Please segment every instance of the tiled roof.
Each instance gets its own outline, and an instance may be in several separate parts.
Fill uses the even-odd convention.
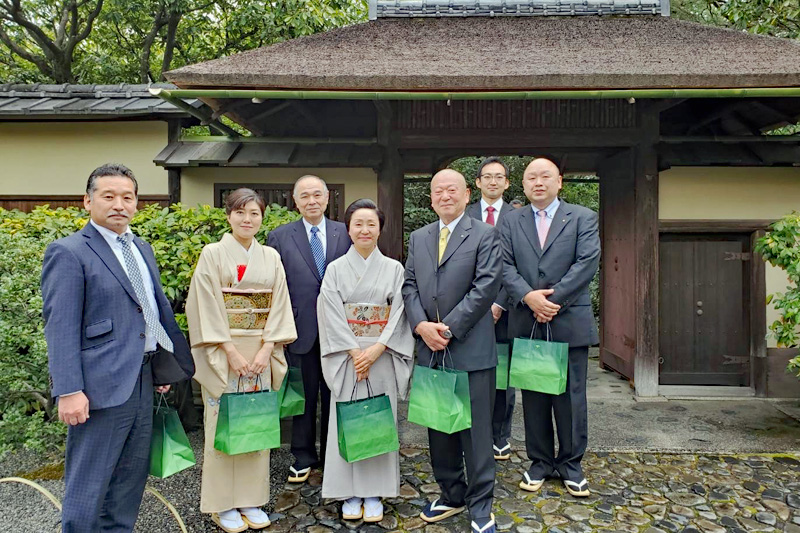
[[[453,17],[476,16],[492,17],[513,16],[570,16],[593,15],[669,15],[669,0],[664,0],[369,0],[369,19],[403,17]]]
[[[162,100],[151,95],[147,90],[151,87],[174,88],[172,84],[163,83],[159,84],[78,85],[74,84],[51,85],[47,84],[0,84],[0,118],[23,117],[29,118],[57,116],[61,118],[74,117],[83,117],[154,116],[189,116],[185,112]],[[200,106],[199,101],[190,101],[193,105]]]

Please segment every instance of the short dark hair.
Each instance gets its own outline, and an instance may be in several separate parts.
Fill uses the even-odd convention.
[[[226,215],[230,215],[234,211],[243,208],[251,201],[256,202],[261,211],[262,217],[264,214],[266,206],[265,201],[261,195],[255,191],[249,188],[239,188],[229,193],[225,199],[225,209]]]
[[[481,177],[483,168],[488,165],[496,163],[502,165],[504,169],[506,178],[509,179],[509,169],[506,163],[500,158],[495,156],[491,156],[484,159],[479,166],[477,170],[476,179]]]
[[[510,205],[515,206],[523,206],[524,204],[525,203],[521,200],[517,198],[513,198],[509,203]]]
[[[364,198],[355,201],[348,206],[345,212],[345,224],[348,230],[350,229],[350,222],[354,212],[360,209],[369,209],[375,211],[379,222],[379,228],[382,232],[385,220],[385,213],[370,199]]]
[[[90,198],[96,189],[96,179],[103,177],[124,177],[129,179],[133,182],[134,186],[135,195],[138,196],[138,183],[132,171],[127,167],[121,164],[115,163],[106,163],[95,169],[90,175],[87,181],[86,189],[86,193]]]

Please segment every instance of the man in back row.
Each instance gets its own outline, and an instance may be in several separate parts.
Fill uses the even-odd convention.
[[[510,186],[508,166],[499,157],[488,157],[479,165],[475,182],[477,187],[481,192],[481,199],[467,207],[466,212],[469,216],[493,226],[497,226],[501,218],[515,209],[503,200],[503,194]],[[497,389],[492,418],[493,448],[495,460],[508,460],[511,456],[510,437],[512,419],[515,401],[515,388],[509,387],[505,389]],[[507,292],[502,285],[491,307],[495,328],[496,343],[508,344],[510,340],[508,336],[508,311],[509,305]]]

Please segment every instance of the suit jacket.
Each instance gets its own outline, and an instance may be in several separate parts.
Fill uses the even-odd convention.
[[[497,295],[493,301],[505,310],[498,321],[495,325],[495,334],[497,342],[506,342],[509,340],[508,333],[508,311],[513,304],[509,300],[508,294],[502,284]],[[483,219],[480,200],[466,207],[466,214],[474,219],[482,221]],[[499,214],[496,217],[496,225],[499,225],[501,219],[506,215],[515,210],[509,203],[504,201]]]
[[[550,324],[554,340],[568,343],[572,346],[590,346],[598,343],[598,335],[590,300],[589,285],[598,268],[600,256],[600,244],[597,213],[584,207],[561,201],[550,226],[544,248],[540,246],[533,210],[530,206],[518,209],[502,218],[500,222],[503,263],[503,281],[512,303],[509,320],[509,337],[529,337],[534,323],[533,311],[521,300],[529,291],[550,288],[556,291],[547,299],[562,306]],[[545,328],[540,324],[537,328],[537,337],[544,338]]]
[[[144,352],[146,325],[140,302],[124,269],[104,238],[91,224],[87,223],[82,230],[51,243],[45,252],[42,274],[43,311],[53,397],[83,390],[89,400],[90,409],[100,409],[122,405],[131,395],[141,370]],[[164,384],[190,378],[194,372],[194,365],[186,338],[176,323],[171,307],[161,288],[159,274],[152,248],[137,236],[133,241],[144,258],[153,281],[160,320],[174,345],[173,353],[161,351],[161,365],[170,369],[168,381],[158,375],[154,364],[154,382]]]
[[[317,301],[322,280],[318,273],[311,250],[307,232],[302,219],[281,226],[268,233],[267,245],[276,249],[279,253],[284,266],[298,336],[296,341],[286,346],[289,353],[298,355],[308,353],[313,347],[318,338]],[[326,218],[326,265],[347,253],[352,243],[344,224]]]
[[[453,362],[446,365],[467,371],[483,370],[497,366],[493,318],[490,309],[501,283],[501,257],[496,230],[491,226],[465,215],[455,227],[446,247],[441,264],[438,263],[439,220],[415,231],[410,236],[404,283],[402,290],[408,320],[412,330],[422,321],[441,322],[449,326],[453,336],[448,346]],[[420,364],[428,365],[433,355],[420,336],[415,333],[417,354]],[[441,353],[436,360],[441,362]]]

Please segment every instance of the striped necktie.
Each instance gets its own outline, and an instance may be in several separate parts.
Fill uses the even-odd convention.
[[[130,243],[133,236],[129,233],[117,237],[118,242],[121,244],[122,254],[125,262],[127,273],[133,287],[142,310],[148,331],[165,350],[173,352],[173,344],[155,311],[151,306],[146,294],[146,291],[141,272],[134,256]]]
[[[326,266],[325,259],[325,255],[321,241],[318,235],[319,228],[314,225],[311,229],[312,235],[310,241],[310,246],[320,279],[324,276]]]

